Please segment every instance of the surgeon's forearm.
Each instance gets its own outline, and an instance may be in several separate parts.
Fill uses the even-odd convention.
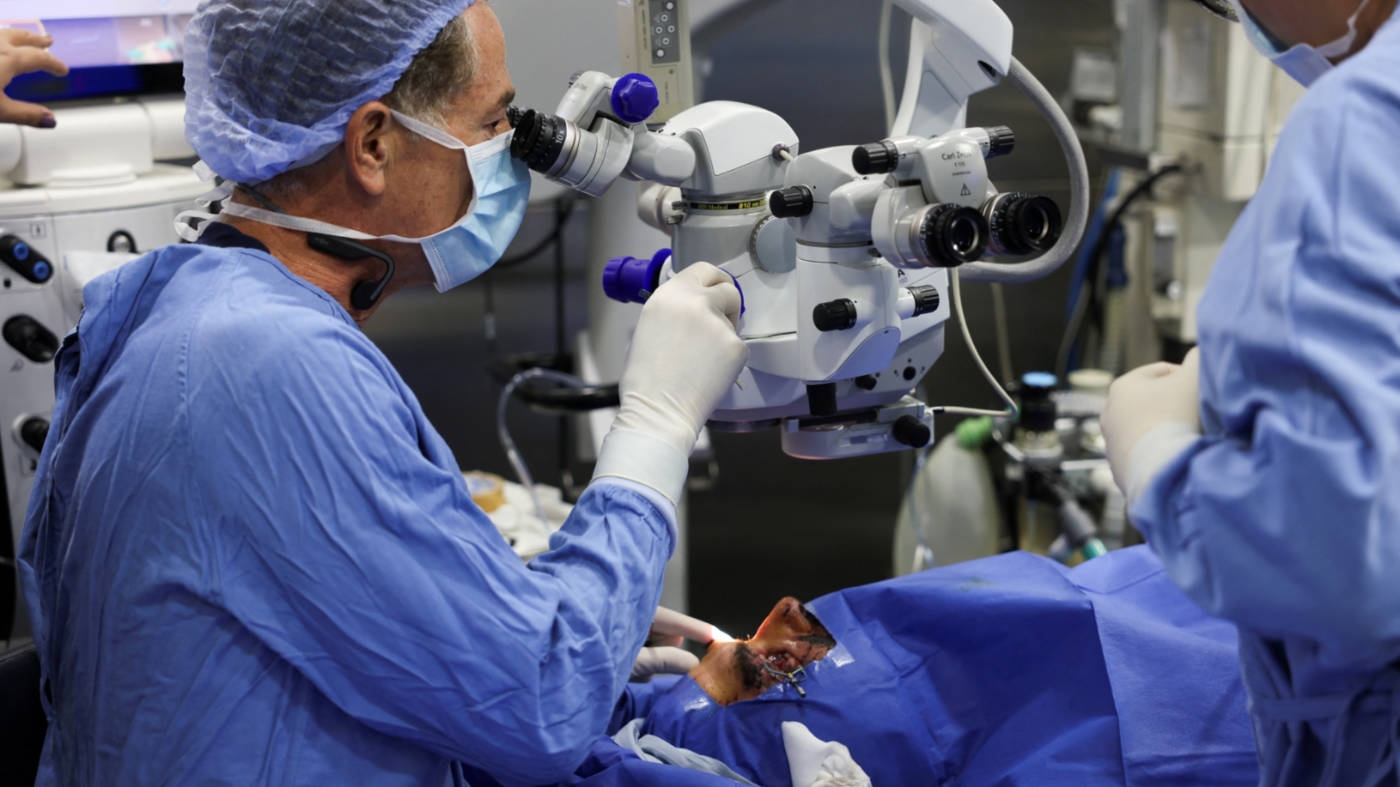
[[[606,437],[600,452],[593,479],[595,483],[602,481],[622,481],[644,487],[668,503],[671,510],[678,504],[689,468],[689,458],[668,441],[639,430],[614,427]]]
[[[531,571],[552,575],[568,592],[568,601],[588,607],[581,611],[591,617],[610,649],[615,679],[613,697],[619,694],[629,678],[634,661],[649,632],[660,597],[664,570],[676,544],[675,508],[651,489],[624,480],[602,479],[589,486],[560,530],[550,538],[551,549],[530,562]]]

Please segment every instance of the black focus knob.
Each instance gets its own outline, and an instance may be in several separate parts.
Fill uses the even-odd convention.
[[[896,420],[892,426],[891,433],[895,440],[901,444],[915,449],[922,448],[928,445],[932,438],[932,430],[916,417],[911,415],[905,415]]]
[[[5,341],[34,363],[45,363],[51,361],[59,349],[59,340],[54,334],[34,319],[26,315],[18,315],[7,320],[0,331]]]
[[[51,263],[20,237],[13,235],[0,236],[0,261],[2,261],[26,279],[37,284],[43,284],[52,277],[54,270]]]
[[[886,140],[881,142],[862,145],[856,148],[852,155],[852,166],[857,173],[863,175],[882,174],[892,172],[897,169],[899,160],[899,151],[893,142]]]
[[[919,317],[937,311],[941,304],[941,295],[935,287],[929,286],[915,286],[907,289],[913,297],[915,305],[912,317]]]
[[[1016,136],[1014,130],[1007,126],[998,126],[987,130],[989,137],[989,148],[986,158],[994,158],[1012,153],[1016,145]]]
[[[18,434],[22,442],[36,451],[42,451],[50,426],[49,420],[36,416],[27,416],[18,427]]]
[[[773,192],[769,199],[769,207],[772,214],[779,218],[798,218],[810,215],[814,207],[814,195],[808,187],[799,185],[786,188]]]
[[[819,304],[813,309],[813,320],[817,329],[822,332],[842,331],[851,329],[857,324],[858,310],[855,303],[848,299],[839,299]]]
[[[987,221],[979,212],[971,208],[947,204],[935,207],[928,212],[920,228],[920,235],[927,257],[932,264],[944,267],[954,267],[980,259],[986,251],[990,232]]]

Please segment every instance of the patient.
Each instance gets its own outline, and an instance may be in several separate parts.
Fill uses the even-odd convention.
[[[780,727],[786,721],[801,721],[818,739],[843,743],[876,785],[1256,785],[1259,774],[1237,663],[1235,633],[1231,625],[1205,616],[1172,585],[1151,553],[1143,548],[1111,553],[1073,570],[1018,552],[829,594],[804,607],[791,598],[780,601],[751,640],[712,646],[698,668],[649,700],[630,707],[635,732],[716,760],[757,785],[793,784]]]
[[[724,705],[755,698],[777,683],[785,682],[799,687],[805,666],[824,657],[837,644],[823,625],[793,597],[779,600],[752,639],[713,644],[699,665],[688,674],[717,704]]]

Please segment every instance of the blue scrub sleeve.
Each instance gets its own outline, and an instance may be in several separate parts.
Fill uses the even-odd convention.
[[[555,551],[525,567],[472,502],[450,455],[381,355],[351,327],[317,325],[255,327],[268,335],[241,340],[249,326],[203,329],[189,355],[191,443],[207,453],[193,465],[189,516],[217,522],[211,542],[198,545],[216,572],[210,579],[215,605],[303,675],[344,713],[375,729],[490,772],[505,783],[545,783],[567,777],[606,728],[658,603],[662,571],[674,545],[673,512],[659,510],[652,499],[614,484],[588,490],[554,541]]]
[[[1201,309],[1202,418],[1206,434],[1167,464],[1132,507],[1132,520],[1145,532],[1175,582],[1207,610],[1269,637],[1301,636],[1321,644],[1325,658],[1379,666],[1393,658],[1400,635],[1400,355],[1400,190],[1393,166],[1378,166],[1374,145],[1391,146],[1400,135],[1400,114],[1369,76],[1323,82],[1296,111],[1263,187],[1227,244]]]

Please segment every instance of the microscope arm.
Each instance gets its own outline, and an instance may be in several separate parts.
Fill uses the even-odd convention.
[[[910,49],[904,93],[891,136],[935,136],[948,130],[965,126],[966,105],[971,96],[996,85],[1009,72],[1012,58],[1013,28],[1009,17],[991,0],[894,0],[896,4],[912,15],[916,22],[911,26]]]

